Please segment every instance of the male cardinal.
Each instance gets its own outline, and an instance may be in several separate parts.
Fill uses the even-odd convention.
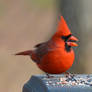
[[[72,65],[74,61],[75,56],[74,53],[73,49],[70,47],[74,46],[78,46],[76,42],[79,40],[71,34],[73,33],[70,32],[70,30],[67,25],[65,20],[64,19],[62,15],[60,18],[60,20],[58,24],[57,31],[51,38],[51,39],[45,42],[35,45],[35,49],[34,50],[30,50],[22,52],[17,53],[16,55],[23,55],[27,56],[27,55],[31,57],[32,60],[36,63],[38,67],[46,73],[53,74],[60,74],[67,71]]]

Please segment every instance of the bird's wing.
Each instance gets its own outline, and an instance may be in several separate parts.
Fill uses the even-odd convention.
[[[45,43],[38,44],[35,46],[36,48],[34,51],[34,57],[32,59],[37,63],[39,63],[44,55],[53,50],[54,50],[54,49],[50,47],[50,43],[48,42],[43,42]]]
[[[43,45],[44,43],[45,42],[41,43],[40,43],[34,46],[36,48],[37,48]]]

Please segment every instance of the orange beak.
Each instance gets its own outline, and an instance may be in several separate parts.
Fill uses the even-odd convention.
[[[72,36],[71,36],[67,42],[68,46],[74,46],[75,47],[79,45],[76,43],[78,40],[76,37]]]

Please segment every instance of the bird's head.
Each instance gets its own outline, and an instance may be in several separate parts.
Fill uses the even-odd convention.
[[[79,40],[74,36],[73,36],[70,30],[67,25],[65,20],[64,19],[62,15],[61,18],[58,24],[57,31],[53,37],[53,38],[58,39],[60,39],[65,43],[66,47],[67,49],[67,47],[78,46],[78,44],[76,42]]]

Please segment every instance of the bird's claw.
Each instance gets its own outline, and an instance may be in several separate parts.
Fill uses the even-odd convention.
[[[54,76],[49,75],[51,74],[46,73],[47,78],[53,78]]]
[[[68,78],[74,78],[75,75],[68,72],[65,72],[65,77]]]

